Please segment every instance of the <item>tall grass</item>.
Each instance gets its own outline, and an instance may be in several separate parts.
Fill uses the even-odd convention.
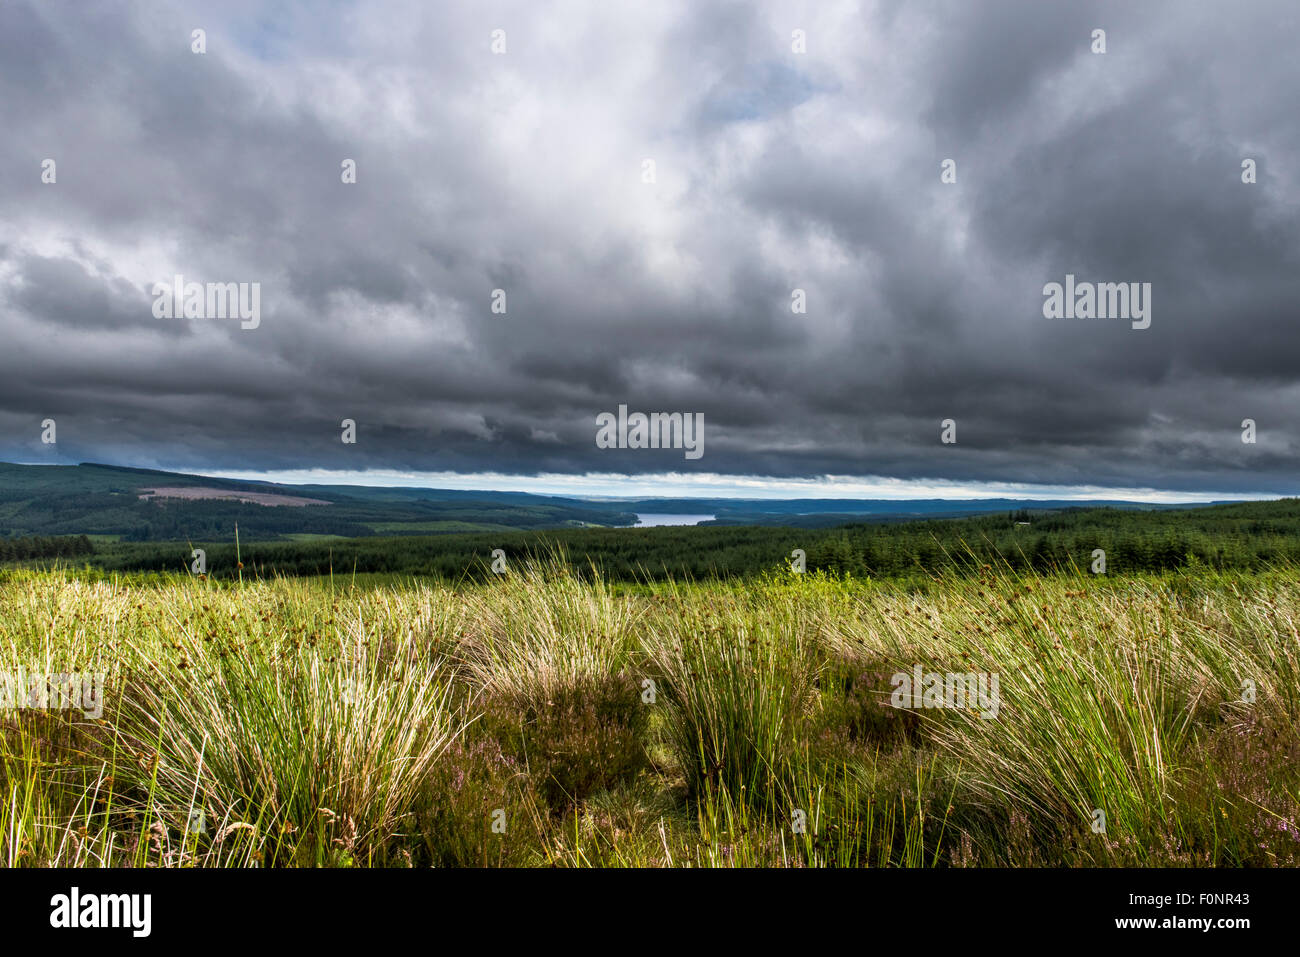
[[[755,607],[731,594],[720,594],[710,603],[693,602],[679,588],[662,595],[672,602],[674,612],[657,618],[646,639],[663,682],[668,711],[666,722],[669,739],[685,775],[690,795],[697,798],[711,791],[774,807],[784,801],[793,770],[799,733],[812,703],[815,665],[798,616],[798,605],[789,598]]]
[[[1147,864],[1293,865],[1300,859],[1300,588],[1292,569],[1246,575],[1191,569],[1169,576],[1022,575],[1003,569],[895,583],[786,573],[743,582],[670,583],[615,591],[592,570],[576,571],[554,557],[513,560],[506,575],[454,588],[413,582],[335,588],[331,580],[215,582],[184,578],[80,578],[77,572],[7,572],[0,581],[0,673],[106,672],[106,709],[98,721],[77,711],[0,710],[0,864],[7,866],[902,866]],[[922,670],[999,675],[1001,707],[991,720],[972,710],[892,708],[891,674]]]
[[[558,695],[634,666],[639,661],[633,631],[636,614],[631,604],[615,598],[609,586],[598,575],[586,582],[559,559],[525,558],[486,586],[472,590],[465,599],[469,625],[458,650],[476,688],[518,704],[539,705]]]

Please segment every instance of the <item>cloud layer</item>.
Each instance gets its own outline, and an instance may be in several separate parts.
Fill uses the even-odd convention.
[[[0,459],[24,461],[99,461],[195,470],[392,470],[545,474],[692,472],[800,479],[824,475],[1228,491],[1296,491],[1300,448],[1300,125],[1294,108],[1300,11],[1294,3],[749,3],[252,3],[87,5],[23,1],[0,4]],[[598,449],[595,417],[622,404],[635,411],[703,412],[706,455],[695,463],[676,450]],[[1152,324],[1042,317],[1043,286],[1069,273],[1084,281],[1152,283]],[[262,322],[154,318],[152,285],[179,274],[198,282],[260,282]],[[40,443],[43,419],[57,421],[57,446]],[[357,421],[356,445],[340,442],[342,419]],[[957,443],[942,444],[940,422],[957,421]],[[791,312],[792,290],[805,290],[807,313]],[[1241,442],[1245,418],[1257,422],[1258,442]],[[940,182],[943,160],[956,161],[956,183]],[[356,161],[356,184],[340,181],[345,159]],[[1257,183],[1241,182],[1245,158],[1255,160]],[[1106,53],[1092,53],[1094,29],[1105,29]],[[44,160],[56,161],[56,183],[41,182]],[[192,53],[192,30],[202,28],[207,52]],[[491,311],[495,289],[506,292],[506,314]]]

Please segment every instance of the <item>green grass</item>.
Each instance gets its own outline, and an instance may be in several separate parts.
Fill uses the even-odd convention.
[[[370,528],[377,534],[455,533],[513,532],[518,530],[510,525],[449,520],[441,521],[407,522],[378,522],[370,523]]]
[[[50,709],[0,710],[0,861],[7,866],[1185,866],[1290,866],[1300,862],[1300,593],[1294,568],[1244,573],[1197,568],[1159,575],[1042,574],[998,566],[891,582],[785,572],[741,581],[614,584],[554,559],[512,562],[508,575],[454,585],[393,576],[237,581],[70,570],[0,572],[0,674],[106,673],[103,717]],[[915,668],[943,673],[997,673],[1001,684],[997,718],[958,708],[893,708],[891,675]]]

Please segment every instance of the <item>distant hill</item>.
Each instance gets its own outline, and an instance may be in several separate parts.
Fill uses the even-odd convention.
[[[1108,576],[1187,569],[1222,571],[1274,569],[1292,577],[1300,566],[1300,500],[1286,499],[1178,510],[1156,509],[1074,508],[1045,513],[1003,512],[956,519],[853,523],[836,528],[716,525],[643,528],[582,528],[346,538],[299,536],[290,541],[242,542],[239,554],[233,545],[197,538],[192,541],[89,543],[77,537],[0,540],[0,558],[18,562],[88,564],[103,572],[184,572],[191,568],[192,546],[205,548],[207,575],[217,578],[353,574],[429,576],[450,582],[491,577],[488,565],[499,548],[513,567],[530,556],[562,553],[584,575],[593,564],[613,580],[635,582],[650,578],[702,579],[716,575],[731,577],[785,571],[801,552],[810,571],[921,581],[948,569],[971,573],[996,565],[1022,571],[1078,570],[1095,572],[1100,548]],[[275,508],[269,512],[306,511]]]
[[[320,537],[364,537],[634,526],[638,514],[683,513],[715,516],[704,524],[716,526],[756,525],[825,528],[856,522],[876,523],[963,517],[1022,510],[1035,515],[1083,507],[1107,506],[1131,509],[1169,508],[1122,501],[1080,503],[1063,500],[1047,502],[1015,499],[951,500],[754,499],[688,498],[589,499],[510,492],[331,485],[287,485],[91,463],[70,466],[0,464],[0,538],[83,535],[126,541],[231,541],[238,522],[241,540],[296,541]]]
[[[377,534],[417,534],[631,525],[636,514],[614,505],[515,493],[440,491],[415,489],[379,489],[356,486],[293,486],[88,463],[74,466],[19,465],[0,463],[0,537],[74,535],[106,536],[131,541],[232,540],[236,521],[243,540],[269,540],[307,536],[362,537]]]
[[[1168,505],[1132,502],[1121,500],[1074,501],[1070,500],[972,499],[921,499],[899,500],[871,499],[699,499],[689,498],[653,499],[619,500],[622,507],[638,513],[677,513],[712,514],[716,517],[706,524],[735,525],[785,525],[799,527],[829,527],[854,522],[892,522],[942,518],[957,518],[1016,511],[1038,514],[1078,508],[1163,509],[1183,509],[1221,503],[1214,502]]]

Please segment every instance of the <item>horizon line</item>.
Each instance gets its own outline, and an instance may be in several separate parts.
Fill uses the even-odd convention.
[[[90,465],[294,486],[348,485],[372,488],[411,488],[454,491],[512,492],[575,499],[644,499],[827,500],[840,499],[896,501],[926,500],[979,501],[1002,499],[1091,502],[1114,501],[1150,504],[1212,504],[1217,502],[1268,501],[1295,497],[1295,493],[1227,491],[1208,489],[1190,491],[1142,486],[1067,485],[1002,481],[963,481],[929,477],[901,479],[882,476],[829,474],[812,477],[783,477],[711,473],[541,473],[526,475],[498,472],[468,472],[385,469],[214,469],[203,467],[126,466],[91,462],[16,462],[3,464],[70,467]]]

